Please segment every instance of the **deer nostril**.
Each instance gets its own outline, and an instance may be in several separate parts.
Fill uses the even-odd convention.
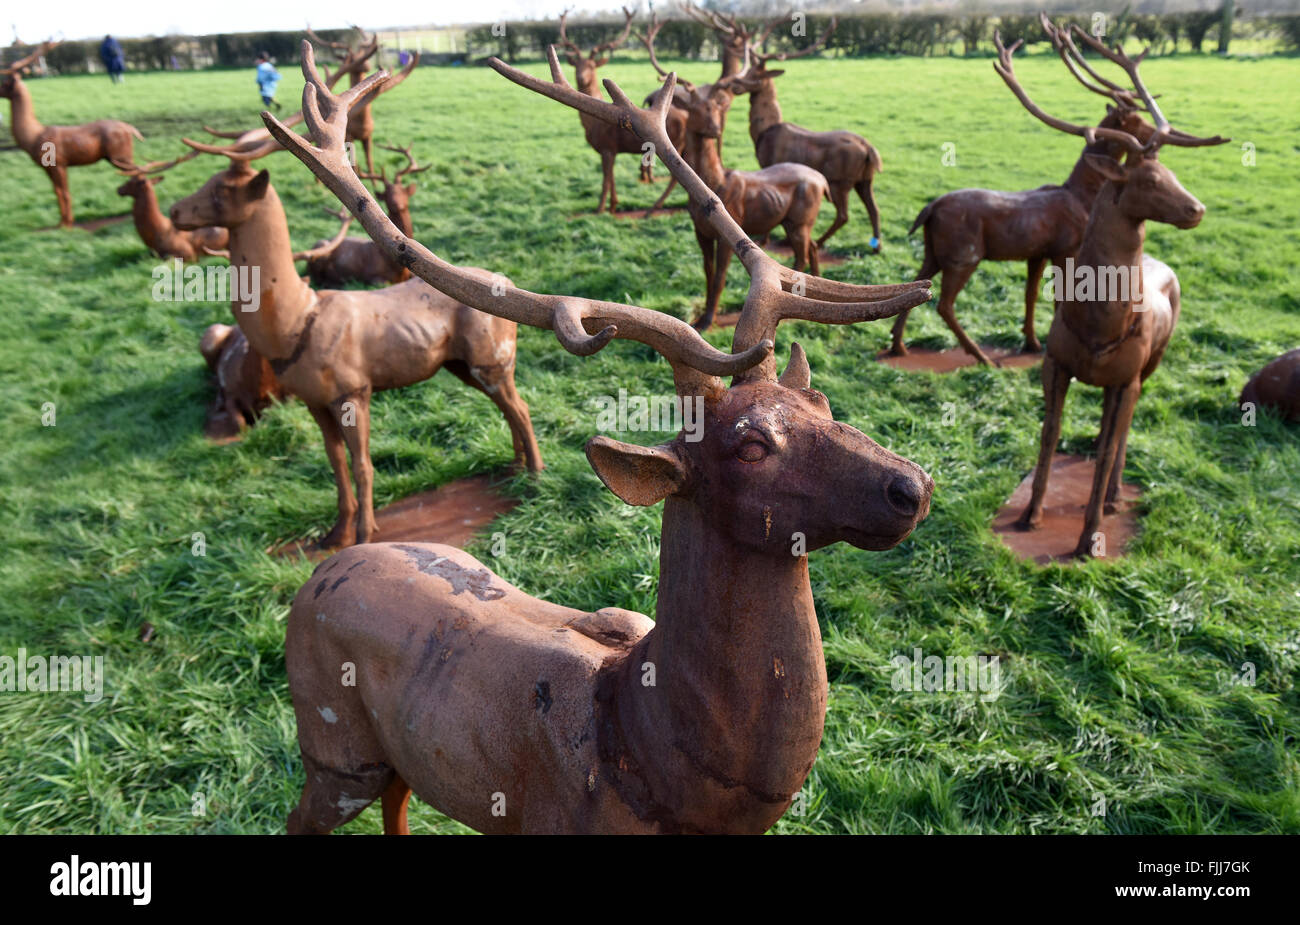
[[[915,516],[920,509],[924,499],[922,489],[914,479],[904,476],[898,476],[889,483],[886,489],[886,499],[890,506],[899,513],[909,517]]]

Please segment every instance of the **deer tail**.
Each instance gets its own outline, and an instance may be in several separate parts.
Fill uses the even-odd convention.
[[[144,141],[145,139],[141,132],[133,125],[127,124],[127,126],[130,131],[135,137],[137,140]]]
[[[883,171],[883,163],[878,150],[873,145],[868,145],[868,162],[872,173],[879,173]]]
[[[933,200],[923,208],[914,221],[908,231],[909,237],[917,228],[922,226],[928,219],[934,204]]]

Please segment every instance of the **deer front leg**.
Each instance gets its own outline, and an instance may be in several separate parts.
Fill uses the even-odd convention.
[[[333,410],[339,423],[341,432],[350,456],[357,493],[356,542],[360,544],[370,543],[377,532],[373,508],[373,467],[369,452],[370,410],[370,394],[368,389],[362,393],[349,396],[335,403]]]
[[[1034,319],[1038,290],[1046,263],[1046,258],[1030,258],[1028,265],[1025,294],[1025,315],[1023,331],[1025,336],[1025,345],[1022,352],[1029,353],[1042,352],[1042,346],[1035,333]]]
[[[73,209],[67,177],[67,169],[62,166],[47,166],[45,169],[53,185],[60,215],[60,227],[69,228],[73,226]]]
[[[700,331],[706,330],[711,326],[714,315],[714,307],[709,295],[713,288],[712,284],[714,272],[714,252],[716,248],[716,241],[702,232],[698,223],[695,229],[698,243],[702,252],[705,283],[706,302],[704,311],[694,324],[695,328]]]
[[[352,545],[353,526],[357,508],[356,500],[353,494],[347,460],[345,441],[333,413],[329,408],[308,406],[321,431],[327,455],[335,478],[338,498],[338,515],[334,526],[319,543],[322,550]]]
[[[1084,524],[1074,555],[1081,558],[1091,557],[1094,544],[1093,538],[1101,522],[1106,491],[1110,482],[1120,444],[1127,434],[1141,387],[1140,382],[1135,381],[1125,386],[1107,387],[1105,394],[1102,428],[1090,497],[1085,513]]]
[[[394,773],[393,780],[382,794],[381,803],[385,835],[410,835],[407,817],[408,802],[412,792],[410,787],[399,774]]]
[[[705,330],[712,322],[719,307],[722,293],[725,287],[728,266],[733,252],[730,246],[724,241],[719,239],[715,241],[713,270],[706,295],[705,315],[697,326],[699,330]]]
[[[1103,512],[1108,515],[1114,513],[1122,490],[1122,476],[1126,463],[1126,452],[1128,432],[1126,430],[1120,437],[1119,447],[1117,451],[1115,464],[1113,468],[1106,495],[1106,504]]]
[[[602,189],[596,214],[604,213],[607,199],[612,199],[613,175],[613,165],[614,157],[612,153],[602,150],[601,155],[602,181]],[[611,204],[610,211],[614,211],[614,200]]]
[[[645,213],[646,219],[663,207],[665,202],[677,183],[676,178],[670,175],[670,181],[664,192],[649,210]]]
[[[1045,357],[1042,369],[1042,379],[1045,403],[1044,416],[1040,439],[1040,450],[1032,485],[1031,498],[1029,504],[1016,523],[1017,528],[1023,530],[1037,529],[1041,523],[1043,505],[1056,445],[1059,439],[1064,402],[1070,383],[1070,373],[1056,362],[1049,354]]]
[[[367,173],[374,174],[373,159],[373,137],[368,135],[362,139],[367,168]]]

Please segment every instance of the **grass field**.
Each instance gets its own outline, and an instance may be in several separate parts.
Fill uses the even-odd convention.
[[[1149,226],[1146,248],[1180,275],[1183,321],[1137,408],[1125,477],[1143,489],[1141,532],[1125,560],[1039,569],[1015,560],[988,529],[994,512],[1034,463],[1042,407],[1037,370],[969,370],[944,378],[895,371],[870,359],[888,343],[888,325],[782,326],[778,355],[797,337],[838,417],[925,467],[936,481],[932,514],[901,547],[876,555],[840,545],[810,557],[831,682],[830,708],[820,757],[806,786],[809,812],[780,821],[776,832],[1300,832],[1300,488],[1300,432],[1267,415],[1245,428],[1235,398],[1250,372],[1300,341],[1300,307],[1292,285],[1300,239],[1295,59],[1219,60],[1208,56],[1150,60],[1143,71],[1179,128],[1234,137],[1223,148],[1169,150],[1164,158],[1209,211],[1195,231]],[[151,301],[153,259],[126,222],[91,232],[43,230],[58,220],[48,181],[20,150],[0,151],[0,473],[0,653],[105,655],[105,698],[89,705],[77,694],[0,694],[0,832],[279,832],[303,780],[281,648],[288,605],[311,566],[267,556],[273,543],[322,531],[333,519],[335,497],[318,430],[301,404],[276,406],[240,444],[215,448],[199,434],[210,386],[196,343],[207,323],[230,320],[227,305]],[[490,267],[532,290],[625,300],[687,318],[702,297],[699,253],[685,213],[638,223],[589,215],[601,186],[597,157],[583,142],[576,114],[481,69],[424,69],[376,105],[379,140],[411,145],[428,170],[413,204],[417,237],[448,260]],[[911,279],[921,247],[903,233],[928,198],[964,186],[1018,189],[1064,180],[1080,146],[1026,115],[983,59],[791,61],[779,85],[786,119],[814,129],[856,129],[880,148],[884,254],[866,257],[870,227],[859,203],[831,249],[849,259],[827,275],[860,283]],[[621,341],[587,360],[567,355],[548,332],[520,330],[518,378],[549,468],[508,488],[524,502],[498,523],[507,550],[472,549],[502,576],[535,595],[586,610],[611,605],[654,613],[659,509],[631,509],[604,490],[582,456],[600,395],[670,390],[670,369],[647,348]],[[500,414],[448,375],[375,399],[373,446],[378,504],[510,461],[510,438]],[[101,76],[31,82],[37,114],[48,123],[122,117],[145,132],[138,159],[171,158],[202,123],[253,126],[258,105],[251,73],[133,74],[118,88]],[[938,655],[1000,654],[1005,688],[1000,699],[893,691],[889,659],[918,647]],[[958,301],[958,315],[976,340],[1018,346],[1024,266],[984,264]],[[329,232],[328,193],[287,153],[265,161],[288,211],[296,247]],[[1017,64],[1024,85],[1053,114],[1093,121],[1101,108],[1047,56]],[[115,172],[104,163],[71,172],[79,220],[126,212]],[[1100,418],[1100,391],[1077,385],[1066,404],[1063,448],[1088,453]],[[194,190],[225,161],[204,157],[175,168],[158,190],[165,204]],[[754,167],[743,98],[732,108],[724,154],[729,167]],[[949,347],[953,339],[931,307],[920,307],[908,328],[912,344]],[[634,157],[617,166],[624,207],[645,207],[662,188],[637,185]],[[603,71],[639,98],[655,84],[645,65],[612,65]],[[449,833],[464,829],[413,800],[412,830]],[[733,261],[725,303],[738,306],[747,277]],[[287,68],[279,97],[293,108],[302,79]],[[379,831],[377,806],[345,830]],[[708,81],[717,65],[686,63],[687,78]],[[1232,683],[1246,661],[1256,668],[1254,686]],[[44,403],[56,404],[57,426],[41,426]],[[191,555],[193,533],[204,533],[207,556]],[[143,621],[158,628],[153,642],[137,641]],[[1242,141],[1254,144],[1256,166],[1243,165]],[[955,144],[956,166],[941,164],[944,143]],[[956,403],[956,425],[944,426],[944,402]]]

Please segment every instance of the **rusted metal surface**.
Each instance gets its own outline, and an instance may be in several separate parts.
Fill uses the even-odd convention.
[[[1300,348],[1284,354],[1260,369],[1247,383],[1240,396],[1240,404],[1252,403],[1257,407],[1271,407],[1287,421],[1300,422]]]
[[[796,344],[779,379],[772,350],[779,322],[794,318],[839,324],[885,318],[930,296],[927,283],[865,287],[796,275],[757,248],[667,141],[665,125],[673,78],[653,110],[639,110],[611,83],[612,104],[581,94],[564,81],[552,49],[550,84],[493,60],[492,66],[512,80],[607,121],[623,124],[650,143],[754,279],[728,355],[714,349],[679,319],[635,306],[489,287],[471,271],[446,263],[392,225],[348,166],[343,146],[348,106],[365,85],[336,98],[323,87],[306,45],[304,55],[310,146],[264,114],[270,129],[350,208],[376,242],[432,285],[483,310],[552,331],[568,351],[587,356],[618,338],[647,343],[672,363],[677,396],[703,406],[701,437],[647,448],[597,436],[586,444],[587,458],[602,482],[626,504],[664,504],[656,619],[616,608],[585,612],[528,596],[460,549],[442,545],[378,543],[345,550],[323,563],[294,599],[286,639],[286,659],[306,776],[303,794],[288,822],[289,832],[329,832],[382,798],[386,832],[406,832],[405,805],[411,790],[445,813],[483,832],[762,832],[784,813],[815,761],[825,717],[827,680],[805,553],[842,541],[869,550],[887,549],[904,539],[928,513],[933,483],[920,468],[833,417],[825,396],[811,388],[808,361]],[[355,669],[350,683],[339,683],[343,664]]]
[[[1065,62],[1085,86],[1143,106],[1156,125],[1146,140],[1118,129],[1101,129],[1071,124],[1047,114],[1028,97],[1013,72],[1012,55],[1019,43],[1007,49],[995,34],[1000,57],[994,68],[1028,111],[1053,128],[1085,138],[1091,145],[1101,137],[1121,145],[1127,155],[1123,164],[1106,155],[1086,153],[1083,158],[1105,181],[1096,197],[1075,259],[1053,261],[1057,271],[1056,306],[1042,369],[1045,412],[1030,501],[1017,523],[1019,529],[1036,529],[1041,525],[1044,501],[1061,424],[1065,398],[1072,379],[1104,388],[1103,410],[1092,489],[1074,556],[1098,556],[1110,544],[1099,529],[1104,511],[1111,511],[1120,501],[1128,432],[1144,380],[1155,371],[1169,342],[1180,311],[1181,295],[1177,278],[1169,267],[1142,252],[1146,221],[1160,221],[1185,230],[1198,226],[1206,209],[1156,157],[1162,145],[1197,147],[1224,143],[1230,139],[1194,137],[1171,127],[1138,72],[1143,55],[1133,60],[1076,27],[1058,29],[1043,15],[1042,26]],[[1071,39],[1072,35],[1123,70],[1132,88],[1121,87],[1093,72]],[[1072,280],[1080,267],[1097,283],[1075,296]],[[1107,92],[1089,85],[1079,72],[1086,71]]]
[[[206,329],[200,341],[200,351],[214,375],[217,389],[215,397],[207,412],[204,428],[205,435],[216,442],[226,442],[237,438],[244,429],[253,425],[272,401],[283,401],[286,396],[283,386],[279,383],[266,360],[250,347],[244,333],[236,326],[213,324]]]

